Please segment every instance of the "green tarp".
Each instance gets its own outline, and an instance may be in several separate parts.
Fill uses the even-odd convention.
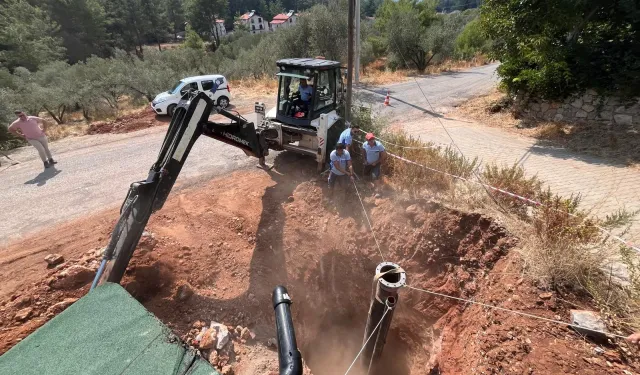
[[[185,349],[179,340],[156,318],[118,284],[104,284],[79,300],[0,357],[0,374],[41,375],[99,375],[161,375],[166,374],[219,375],[206,361],[195,357],[191,351]]]

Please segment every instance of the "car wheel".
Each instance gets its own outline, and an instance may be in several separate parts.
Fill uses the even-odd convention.
[[[173,105],[168,106],[167,110],[167,114],[171,117],[173,116],[175,109],[177,105],[175,104],[171,104]]]
[[[222,108],[225,108],[229,106],[229,100],[227,97],[223,96],[222,96],[218,99],[217,104],[218,106]]]

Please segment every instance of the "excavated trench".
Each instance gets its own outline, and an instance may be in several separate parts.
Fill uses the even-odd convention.
[[[251,260],[246,274],[238,267],[233,274],[246,275],[249,284],[246,291],[232,298],[198,295],[185,302],[175,303],[170,299],[172,291],[149,281],[149,267],[135,267],[131,274],[134,294],[153,312],[181,334],[188,332],[189,326],[182,326],[182,322],[215,319],[233,324],[249,323],[263,337],[274,336],[272,307],[267,303],[272,287],[281,283],[286,285],[294,301],[293,310],[299,346],[307,365],[315,375],[344,373],[362,346],[366,320],[372,293],[375,268],[382,261],[381,252],[386,261],[396,262],[407,271],[407,285],[461,297],[471,297],[476,291],[476,278],[489,271],[497,260],[506,254],[512,243],[505,230],[480,214],[459,212],[429,201],[388,198],[365,198],[364,204],[368,211],[380,246],[379,251],[365,219],[359,202],[348,201],[338,205],[325,200],[323,183],[319,182],[302,182],[284,190],[278,185],[266,197],[269,203],[263,203],[261,218],[254,229],[248,219],[231,220],[228,226],[232,234],[239,230],[254,240],[247,250]],[[428,372],[434,336],[432,325],[455,305],[455,301],[444,300],[404,288],[401,290],[383,354],[372,374],[423,374]],[[226,283],[224,272],[215,276],[195,277],[202,272],[196,268],[188,280],[196,290]],[[180,266],[164,265],[174,274]],[[146,282],[137,281],[139,271]],[[353,372],[362,371],[358,362]],[[229,244],[232,251],[244,251]],[[250,301],[256,297],[264,302]],[[241,302],[248,298],[248,305]]]
[[[262,373],[257,370],[241,370],[251,363],[264,358],[272,368],[277,365],[275,351],[266,344],[275,334],[271,292],[276,285],[286,285],[294,302],[292,308],[299,346],[307,365],[315,375],[344,373],[362,346],[376,266],[384,260],[398,263],[406,272],[408,285],[460,297],[472,297],[477,290],[476,281],[489,271],[514,243],[503,228],[482,215],[452,210],[430,201],[397,198],[390,191],[378,200],[363,190],[364,202],[380,247],[379,251],[357,197],[348,195],[346,200],[327,200],[324,180],[315,178],[315,172],[297,169],[269,175],[246,172],[210,183],[206,189],[196,189],[172,197],[161,211],[153,217],[147,229],[151,235],[143,237],[122,284],[154,314],[182,338],[187,339],[198,333],[197,322],[217,321],[232,326],[249,327],[256,335],[254,340],[238,345],[237,359],[229,359],[237,374]],[[433,338],[432,325],[455,306],[455,302],[402,288],[383,354],[373,374],[428,374]],[[79,290],[57,291],[56,298],[61,300]],[[44,280],[32,293],[46,294]]]
[[[214,319],[233,325],[247,323],[262,337],[273,337],[273,310],[268,302],[271,289],[281,283],[287,286],[294,301],[292,308],[299,346],[306,364],[314,375],[344,373],[362,346],[376,266],[382,262],[381,251],[387,261],[394,261],[406,270],[408,285],[460,297],[471,297],[476,291],[476,279],[490,271],[494,263],[507,253],[513,242],[503,228],[482,215],[451,210],[436,203],[423,200],[367,197],[364,202],[369,213],[380,247],[379,251],[365,219],[359,202],[348,201],[338,206],[324,198],[323,185],[321,181],[297,184],[284,192],[281,185],[267,195],[269,204],[264,204],[261,218],[254,229],[248,220],[231,220],[228,228],[232,233],[239,230],[254,240],[247,250],[251,259],[247,273],[233,267],[234,274],[246,275],[249,284],[247,290],[231,298],[197,295],[186,302],[174,303],[170,299],[172,291],[148,282],[136,282],[138,269],[143,272],[140,276],[148,280],[148,267],[135,267],[131,275],[135,289],[147,286],[146,290],[135,290],[135,294],[153,312],[182,335],[190,329],[181,322]],[[432,325],[456,305],[455,301],[437,298],[404,288],[400,292],[383,354],[372,374],[428,374],[434,336]],[[226,282],[223,272],[215,276],[195,277],[202,272],[197,268],[188,280],[196,290]],[[358,361],[353,373],[362,370]],[[175,273],[175,266],[163,264]],[[244,251],[229,244],[233,251]],[[208,207],[199,207],[205,213]]]

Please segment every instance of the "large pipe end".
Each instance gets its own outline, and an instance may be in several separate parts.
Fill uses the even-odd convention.
[[[287,289],[283,286],[277,286],[274,290],[272,296],[272,301],[274,309],[279,305],[282,303],[287,303],[285,304],[291,305],[292,304],[292,300],[289,296]]]
[[[378,279],[378,283],[382,289],[388,292],[395,292],[406,285],[406,273],[398,264],[391,262],[383,262],[378,265],[376,269],[376,275],[381,275]]]

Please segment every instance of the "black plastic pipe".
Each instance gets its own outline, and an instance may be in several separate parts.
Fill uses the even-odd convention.
[[[276,328],[278,344],[279,372],[280,375],[302,375],[303,371],[301,352],[298,351],[290,306],[292,302],[285,286],[277,286],[273,292],[272,300],[275,313]]]
[[[363,341],[367,344],[364,348],[361,359],[362,368],[366,369],[368,374],[382,355],[388,332],[390,328],[395,307],[398,302],[398,290],[406,284],[406,273],[399,265],[389,262],[385,262],[378,265],[374,279],[371,303],[365,328],[365,333]],[[371,339],[367,342],[367,340],[371,335]],[[384,317],[384,321],[380,321]]]

